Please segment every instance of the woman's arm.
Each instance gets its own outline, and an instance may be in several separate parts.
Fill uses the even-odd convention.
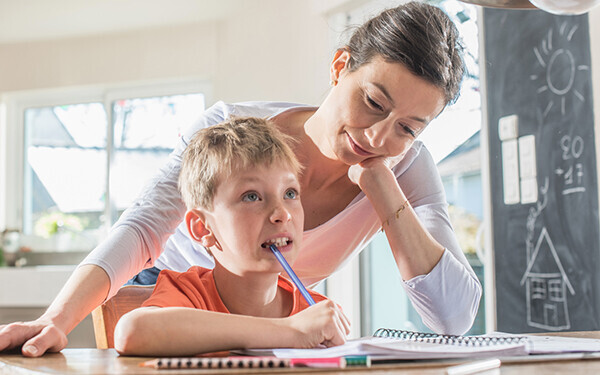
[[[11,323],[0,327],[0,351],[12,349],[23,345],[22,352],[24,356],[37,357],[48,351],[55,352],[62,350],[67,344],[67,334],[97,306],[106,298],[110,285],[108,277],[102,268],[90,265],[77,268],[44,314],[35,321]]]
[[[461,334],[467,331],[471,326],[475,317],[481,295],[481,286],[458,245],[447,217],[446,205],[442,186],[434,164],[426,149],[422,148],[419,154],[398,180],[392,171],[382,160],[370,160],[363,165],[352,166],[349,172],[350,178],[358,184],[369,199],[380,218],[399,270],[401,274],[407,294],[426,326],[438,333]],[[406,195],[412,196],[412,201],[407,202]],[[406,207],[399,212],[401,206]],[[415,204],[414,210],[411,203]]]
[[[263,318],[241,315],[221,313],[185,307],[146,307],[134,310],[121,318],[115,330],[115,347],[119,353],[127,355],[143,355],[166,356],[188,355],[234,349],[291,347],[304,348],[311,348],[321,344],[332,346],[343,344],[349,331],[348,320],[333,302],[326,300],[288,318]]]
[[[396,180],[395,176],[390,168],[381,160],[367,160],[361,168],[358,184],[375,209],[382,222],[382,228],[384,229],[402,278],[406,280],[428,273],[435,267],[441,258],[445,248],[436,241],[422,225]]]

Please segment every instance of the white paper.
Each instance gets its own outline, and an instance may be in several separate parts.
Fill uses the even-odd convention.
[[[517,138],[518,132],[518,115],[509,115],[511,116],[506,116],[499,119],[498,126],[499,137],[501,141],[503,141]]]
[[[519,159],[519,170],[521,179],[532,178],[537,176],[536,156],[535,145],[535,135],[526,135],[528,136],[523,136],[518,139]]]
[[[521,182],[521,204],[526,204],[533,203],[537,202],[538,198],[538,193],[537,177],[522,179]]]
[[[516,139],[515,139],[502,142],[502,161],[503,177],[504,199],[504,203],[508,205],[512,204],[516,204],[520,202],[520,182],[519,173],[518,150],[518,144]]]
[[[596,339],[552,336],[527,336],[531,344],[530,352],[534,354],[568,353],[569,352],[600,352],[600,340]]]
[[[494,343],[481,345],[448,344],[417,342],[404,339],[392,338],[366,337],[361,339],[350,340],[344,345],[334,347],[317,349],[273,349],[270,353],[263,350],[247,350],[242,353],[248,355],[273,355],[280,358],[325,358],[354,355],[384,356],[389,358],[402,359],[421,359],[474,357],[507,356],[526,355],[528,351],[526,341],[507,343]]]

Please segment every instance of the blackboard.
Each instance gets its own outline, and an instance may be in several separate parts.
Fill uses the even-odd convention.
[[[485,84],[487,108],[488,139],[490,155],[490,177],[497,325],[497,330],[509,332],[534,332],[600,329],[600,261],[597,176],[594,132],[589,25],[587,16],[556,16],[541,11],[485,9],[483,13]],[[509,115],[516,115],[518,125],[514,126],[514,118]]]

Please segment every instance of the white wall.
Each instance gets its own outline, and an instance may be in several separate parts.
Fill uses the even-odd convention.
[[[213,85],[214,100],[220,99],[230,101],[262,99],[277,100],[290,100],[317,104],[327,90],[329,49],[327,41],[328,29],[325,17],[310,6],[310,2],[266,0],[256,2],[256,6],[231,13],[227,18],[201,23],[98,36],[12,44],[0,44],[0,94],[15,91],[87,85],[94,85],[155,80],[190,78],[209,79]]]

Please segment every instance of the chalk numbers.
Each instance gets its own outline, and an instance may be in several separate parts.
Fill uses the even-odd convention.
[[[584,172],[583,171],[583,164],[579,161],[584,149],[584,140],[579,136],[572,137],[569,135],[564,135],[560,141],[560,145],[562,152],[563,168],[557,168],[555,172],[558,176],[562,176],[564,180],[564,185],[562,194],[565,195],[576,193],[581,193],[585,192],[585,187],[582,185]]]

